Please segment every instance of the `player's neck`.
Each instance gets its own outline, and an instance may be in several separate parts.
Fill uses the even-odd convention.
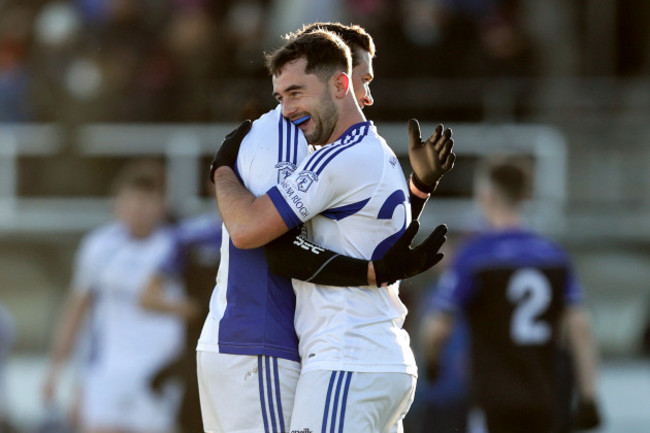
[[[510,210],[494,209],[489,216],[489,221],[492,227],[498,230],[506,230],[520,228],[522,225],[522,220],[518,212],[514,212]]]
[[[330,144],[337,140],[353,125],[366,121],[365,116],[359,107],[352,93],[341,102],[339,109],[339,115],[337,124],[332,133],[327,143]]]

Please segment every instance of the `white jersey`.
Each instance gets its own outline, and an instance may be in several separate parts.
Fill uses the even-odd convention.
[[[222,237],[221,260],[216,283],[210,302],[210,311],[203,328],[196,350],[245,355],[264,355],[277,357],[299,362],[298,343],[293,324],[295,309],[295,296],[290,279],[271,274],[262,248],[244,250],[236,248],[232,243],[224,226]],[[307,154],[307,142],[298,128],[282,116],[281,106],[279,105],[255,121],[240,145],[235,171],[245,187],[255,195],[260,196],[291,174]]]
[[[382,257],[404,231],[411,219],[408,191],[403,172],[397,158],[369,121],[353,125],[335,142],[322,148],[309,156],[290,177],[268,192],[271,199],[287,224],[291,228],[308,221],[308,233],[314,242],[326,248],[357,258],[372,259]],[[304,371],[321,369],[369,372],[402,372],[416,375],[417,370],[408,335],[402,327],[407,311],[398,295],[398,283],[382,288],[364,287],[332,288],[294,280],[296,299],[295,327],[299,338],[299,349]]]
[[[184,345],[185,333],[184,322],[176,316],[149,311],[139,306],[139,298],[146,285],[163,260],[167,258],[175,244],[173,233],[169,228],[160,228],[143,240],[131,237],[126,227],[118,222],[96,229],[84,237],[78,250],[72,287],[81,292],[93,292],[94,306],[91,319],[91,357],[88,371],[103,371],[124,372],[130,377],[144,377],[151,374],[177,356]],[[183,287],[177,282],[170,282],[165,287],[166,293],[172,300],[183,296]]]

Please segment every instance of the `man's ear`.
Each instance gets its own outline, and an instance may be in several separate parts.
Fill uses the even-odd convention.
[[[351,90],[352,84],[351,77],[347,74],[343,72],[338,72],[333,78],[333,84],[335,92],[335,97],[341,98],[348,94]]]

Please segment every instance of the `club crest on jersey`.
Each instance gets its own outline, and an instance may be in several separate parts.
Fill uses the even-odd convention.
[[[316,173],[309,171],[302,171],[299,175],[296,181],[298,190],[302,192],[307,192],[309,188],[310,188],[314,181],[318,181],[318,176]]]
[[[296,170],[296,165],[290,162],[278,162],[274,167],[278,169],[278,173],[277,184],[284,180],[292,174]]]

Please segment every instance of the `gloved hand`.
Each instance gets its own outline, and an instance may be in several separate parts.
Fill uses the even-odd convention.
[[[209,179],[214,184],[214,172],[221,166],[229,166],[230,168],[234,168],[241,143],[244,138],[251,128],[252,124],[251,120],[246,120],[238,127],[229,133],[223,140],[210,165]]]
[[[411,248],[411,243],[419,229],[419,222],[416,220],[411,223],[404,233],[382,258],[373,261],[376,279],[378,286],[385,283],[390,284],[396,281],[416,275],[430,268],[439,262],[445,254],[438,252],[446,240],[447,225],[439,225],[421,244],[414,248]]]
[[[574,428],[578,430],[584,430],[593,429],[599,426],[601,422],[600,412],[596,402],[592,399],[586,399],[580,398],[576,407],[573,420]]]
[[[413,171],[413,182],[418,189],[425,193],[431,193],[436,187],[441,177],[453,168],[456,156],[453,152],[453,147],[452,130],[448,128],[446,130],[442,125],[438,125],[430,137],[426,141],[422,141],[419,123],[416,119],[410,119],[408,124],[409,134],[409,158]]]

